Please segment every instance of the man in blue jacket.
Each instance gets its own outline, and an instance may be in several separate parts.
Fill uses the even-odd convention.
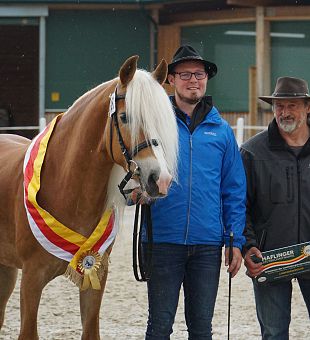
[[[145,339],[169,339],[172,329],[178,304],[180,290],[183,283],[185,302],[185,317],[190,340],[212,339],[212,320],[219,281],[221,263],[222,245],[226,246],[225,263],[228,267],[228,249],[230,232],[233,231],[233,258],[228,270],[235,277],[242,262],[241,249],[245,240],[242,235],[245,224],[245,211],[246,185],[244,169],[232,129],[221,117],[210,96],[205,96],[207,81],[217,74],[216,64],[204,60],[192,46],[181,46],[176,52],[169,67],[167,80],[175,89],[175,94],[171,99],[175,109],[179,131],[179,150],[178,181],[173,183],[167,197],[152,204],[153,240],[151,276],[147,284],[148,289],[149,311],[147,330]]]

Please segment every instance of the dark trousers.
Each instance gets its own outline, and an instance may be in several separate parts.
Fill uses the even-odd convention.
[[[184,295],[185,317],[188,333],[188,339],[195,340],[212,339],[212,320],[218,287],[222,252],[220,246],[196,245],[191,246],[171,244],[154,244],[153,248],[151,277],[147,284],[148,288],[149,312],[146,335],[145,340],[163,340],[170,339],[170,335],[173,331],[172,329],[178,304],[180,290],[183,283]]]
[[[257,316],[260,324],[262,337],[263,340],[289,340],[289,327],[291,319],[291,308],[292,286],[291,280],[285,281],[274,284],[259,284],[255,281],[253,281],[256,304]],[[310,318],[310,280],[298,279],[299,286],[308,310],[309,316]]]

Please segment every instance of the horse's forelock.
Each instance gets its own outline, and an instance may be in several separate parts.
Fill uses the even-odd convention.
[[[133,79],[127,86],[126,101],[126,111],[128,115],[129,126],[132,138],[131,144],[137,146],[140,128],[142,128],[146,139],[156,138],[161,142],[168,170],[174,177],[176,173],[176,168],[178,148],[178,141],[176,120],[172,105],[163,87],[153,78],[151,74],[143,70],[137,70]]]

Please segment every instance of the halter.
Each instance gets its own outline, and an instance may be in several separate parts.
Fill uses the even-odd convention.
[[[141,205],[140,228],[139,228],[138,224],[140,205],[137,200],[136,205],[135,218],[133,234],[133,270],[136,281],[147,281],[150,277],[152,253],[152,246],[153,242],[152,233],[152,229],[151,210],[149,205]],[[140,181],[139,173],[139,167],[133,159],[140,151],[153,145],[158,147],[158,142],[156,139],[146,140],[134,147],[132,154],[127,150],[119,127],[116,106],[112,109],[110,108],[111,123],[110,124],[110,153],[114,162],[115,160],[113,155],[112,142],[112,136],[113,130],[112,125],[112,121],[114,121],[115,128],[120,146],[127,163],[127,173],[121,182],[118,187],[125,200],[127,195],[134,190],[132,189],[124,190],[124,188],[131,178],[137,174]],[[142,229],[141,227],[145,220],[147,227],[147,236],[148,240],[145,257],[142,254]],[[111,101],[124,100],[126,95],[118,95],[116,87],[114,94],[114,98],[111,98]],[[140,185],[142,190],[144,189],[141,180]],[[132,172],[131,165],[136,166]]]
[[[137,163],[133,159],[140,151],[153,145],[158,147],[158,142],[156,139],[146,140],[142,142],[135,146],[133,151],[131,154],[126,147],[120,130],[117,115],[117,111],[115,107],[115,111],[111,113],[111,118],[114,123],[122,153],[126,159],[127,165],[127,174],[118,186],[121,193],[126,200],[126,194],[128,194],[133,190],[124,190],[124,188],[131,178],[136,175],[139,177],[139,167]],[[115,160],[113,155],[112,142],[112,135],[113,131],[112,126],[112,121],[110,127],[110,153],[114,162]],[[115,96],[114,98],[115,102],[119,100],[124,100],[126,95],[125,94],[121,95],[117,95],[117,87],[115,90]],[[134,169],[132,172],[131,167],[134,164]],[[142,186],[141,181],[140,184]]]

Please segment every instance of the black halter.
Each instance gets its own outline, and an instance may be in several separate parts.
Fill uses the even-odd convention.
[[[153,145],[158,147],[158,142],[156,139],[146,140],[142,142],[135,146],[132,153],[129,152],[125,145],[119,126],[116,107],[115,106],[115,110],[111,114],[111,118],[114,123],[122,153],[123,153],[127,163],[127,174],[118,186],[121,193],[126,200],[126,194],[132,191],[124,190],[124,188],[130,179],[135,175],[139,175],[139,168],[137,164],[133,159],[134,155],[135,156],[142,150]],[[115,161],[113,154],[112,141],[112,134],[113,130],[111,121],[110,128],[110,153],[113,160]],[[125,94],[121,95],[117,95],[117,87],[115,90],[115,102],[122,99],[125,100]],[[131,169],[132,165],[134,165],[133,172]]]
[[[139,225],[139,215],[140,205],[137,201],[136,206],[133,236],[133,270],[136,281],[147,281],[150,277],[151,271],[152,249],[153,240],[152,235],[152,227],[151,210],[150,206],[145,204],[141,206],[140,223],[140,228]],[[137,164],[132,158],[142,150],[153,145],[158,147],[158,143],[156,139],[146,140],[134,147],[132,154],[127,150],[119,127],[116,106],[111,114],[111,119],[114,123],[122,153],[123,153],[127,163],[127,174],[118,186],[121,193],[126,200],[126,194],[129,194],[133,190],[124,190],[124,188],[130,179],[135,175],[139,175],[139,168]],[[145,250],[145,254],[143,254],[142,245],[142,226],[145,222],[147,229],[147,245]],[[113,129],[111,120],[110,126],[110,152],[111,156],[114,161],[112,143],[112,135]],[[117,95],[117,89],[115,89],[115,104],[117,100],[125,99],[125,95]],[[133,171],[130,169],[133,164],[135,167]],[[140,180],[141,189],[143,190],[142,185]]]

